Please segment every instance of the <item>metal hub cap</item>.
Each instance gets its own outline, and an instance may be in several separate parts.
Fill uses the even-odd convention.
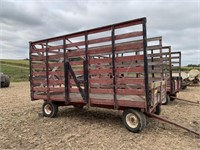
[[[162,100],[162,104],[166,103],[167,101],[167,97]]]
[[[129,127],[130,126],[132,128],[136,128],[138,126],[139,122],[138,118],[134,115],[135,114],[130,113],[128,115],[127,113],[126,120],[126,121]]]
[[[51,114],[52,110],[52,108],[50,104],[46,104],[44,108],[44,110],[47,115]]]

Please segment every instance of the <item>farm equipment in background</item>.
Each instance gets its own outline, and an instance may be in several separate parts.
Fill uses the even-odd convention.
[[[182,72],[181,71],[182,83],[182,89],[186,89],[187,86],[198,86],[200,81],[200,72],[198,70],[194,69],[193,69],[188,72],[190,73]]]
[[[9,87],[10,83],[10,79],[9,76],[1,72],[0,73],[0,88]]]
[[[200,72],[198,70],[194,69],[193,69],[189,71],[188,76],[188,77],[184,79],[184,80],[188,86],[194,86],[199,85],[199,80],[200,82],[199,76],[200,78]]]
[[[181,86],[182,90],[185,90],[189,84],[187,82],[188,74],[184,72],[181,72],[182,83]]]

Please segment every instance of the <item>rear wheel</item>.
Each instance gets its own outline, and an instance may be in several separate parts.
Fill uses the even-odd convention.
[[[84,106],[82,105],[73,105],[75,109],[83,109]]]
[[[5,87],[5,82],[1,82],[1,86],[0,84],[1,88],[3,88]]]
[[[124,124],[127,129],[132,132],[136,133],[140,132],[145,128],[146,124],[146,118],[145,116],[141,111],[133,109],[126,109],[128,110],[124,110],[122,117],[123,121]]]
[[[160,115],[161,111],[161,105],[157,105],[155,109],[155,112],[154,113],[158,115]]]
[[[170,100],[170,98],[168,94],[164,100],[162,100],[162,105],[167,105]]]
[[[5,87],[9,87],[10,83],[10,80],[8,76],[6,76],[5,79]]]
[[[43,114],[43,116],[48,117],[50,117],[51,118],[56,116],[58,111],[58,105],[54,103],[47,101],[46,100],[43,104],[42,108]]]

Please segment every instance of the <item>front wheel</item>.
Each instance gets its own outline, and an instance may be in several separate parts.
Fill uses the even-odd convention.
[[[127,129],[132,132],[136,133],[140,132],[145,128],[146,124],[146,118],[144,114],[140,111],[133,109],[127,109],[125,110],[124,111],[122,116],[123,122],[124,124]]]
[[[170,98],[168,94],[164,100],[162,100],[162,105],[167,105],[170,100]]]
[[[158,115],[160,115],[161,111],[161,105],[157,105],[155,109],[155,112],[154,113]]]
[[[58,105],[57,105],[54,103],[47,101],[46,100],[43,104],[42,108],[43,116],[48,117],[50,117],[51,118],[56,116],[58,111]]]

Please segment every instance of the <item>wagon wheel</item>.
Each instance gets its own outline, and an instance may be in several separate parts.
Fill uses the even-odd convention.
[[[146,124],[146,118],[144,114],[140,111],[133,109],[127,109],[125,110],[124,111],[122,116],[123,122],[124,124],[127,129],[132,132],[136,133],[140,132],[145,128]]]
[[[43,104],[42,108],[43,116],[48,117],[50,117],[51,118],[56,116],[58,111],[58,105],[57,105],[54,103],[47,101],[46,100]]]
[[[162,100],[162,105],[167,105],[170,100],[170,98],[168,94],[165,99]]]
[[[157,105],[155,109],[155,112],[154,113],[158,115],[160,115],[161,111],[161,105]]]
[[[84,106],[82,105],[73,105],[75,109],[83,109]]]
[[[0,85],[1,88],[4,88],[5,86],[5,82],[1,82]]]
[[[5,79],[5,87],[9,87],[10,83],[10,80],[8,76],[6,76]]]

